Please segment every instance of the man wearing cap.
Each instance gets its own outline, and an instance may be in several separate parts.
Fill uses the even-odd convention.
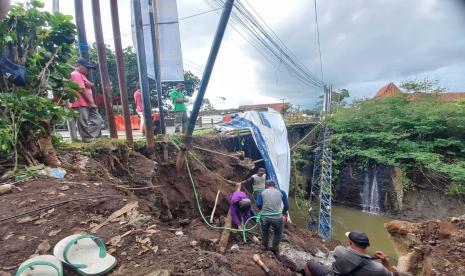
[[[246,180],[242,181],[241,184],[243,185],[248,184],[246,185],[251,185],[253,189],[253,195],[255,199],[257,199],[259,194],[263,191],[265,190],[265,184],[266,178],[265,169],[260,167],[257,171],[257,173],[253,175]]]
[[[331,267],[320,264],[313,260],[309,260],[304,268],[305,274],[307,276],[338,275],[371,276],[384,276],[397,275],[397,272],[391,264],[389,259],[382,251],[376,251],[373,257],[367,255],[366,249],[370,244],[367,234],[358,231],[346,232],[349,246],[338,246],[335,248],[333,253],[335,260]],[[375,261],[380,259],[381,263],[377,261]]]
[[[70,103],[69,107],[79,112],[79,117],[70,124],[70,127],[75,127],[76,123],[81,139],[85,142],[90,142],[99,136],[101,131],[102,123],[101,117],[98,113],[97,108],[93,100],[91,88],[96,86],[88,80],[86,76],[90,69],[95,69],[96,66],[91,64],[85,59],[81,59],[76,62],[75,69],[71,74],[71,79],[83,89],[78,95],[78,100],[74,102]]]
[[[253,212],[251,208],[251,201],[248,196],[244,192],[240,191],[240,185],[237,185],[236,190],[231,196],[230,202],[230,211],[233,224],[237,226],[238,229],[241,229],[243,225],[249,218],[253,216]]]
[[[287,220],[287,212],[289,207],[286,193],[276,187],[276,183],[272,180],[265,181],[265,190],[257,197],[256,204],[257,208],[261,211],[262,216],[261,221],[262,247],[263,250],[268,250],[269,242],[270,228],[273,228],[274,234],[271,251],[272,251],[276,254],[279,250],[279,244],[282,238],[284,224]]]
[[[178,83],[175,89],[171,90],[170,95],[171,102],[174,106],[175,120],[175,132],[178,133],[181,131],[185,133],[187,126],[188,119],[187,114],[187,110],[186,103],[190,101],[186,96],[184,91],[185,87],[183,83]]]

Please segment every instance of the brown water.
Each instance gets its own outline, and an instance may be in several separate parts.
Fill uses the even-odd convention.
[[[384,227],[384,223],[393,220],[382,215],[378,215],[362,212],[361,210],[339,205],[333,205],[332,219],[333,229],[333,238],[343,242],[347,241],[346,232],[356,230],[367,233],[369,237],[371,245],[368,249],[368,253],[372,254],[376,251],[380,250],[387,254],[393,260],[398,260],[393,246]],[[290,215],[292,222],[301,227],[307,227],[307,210],[297,208],[294,202],[290,202]]]

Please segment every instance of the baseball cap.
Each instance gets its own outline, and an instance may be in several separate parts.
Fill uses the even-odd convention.
[[[96,67],[96,65],[92,64],[87,60],[83,58],[79,59],[75,64],[78,64],[83,66],[89,69],[95,69]]]
[[[352,231],[350,232],[346,232],[345,235],[353,242],[358,245],[369,246],[370,246],[370,242],[368,237],[366,233],[357,231]]]

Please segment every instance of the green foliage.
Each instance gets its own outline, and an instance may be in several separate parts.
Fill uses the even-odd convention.
[[[342,107],[347,106],[347,104],[348,104],[346,100],[350,97],[349,91],[346,89],[340,89],[336,91],[332,91],[332,105],[333,111],[335,111]],[[321,110],[323,106],[323,103],[324,95],[320,95],[322,96],[319,96],[319,100],[316,105],[315,109],[319,109]]]
[[[420,173],[434,186],[448,186],[447,191],[455,193],[465,193],[465,129],[465,101],[445,102],[436,101],[433,96],[411,101],[404,95],[380,100],[368,100],[355,103],[349,108],[342,108],[329,119],[329,124],[335,131],[333,138],[333,146],[335,150],[334,158],[336,167],[346,160],[355,159],[372,159],[379,163],[400,167],[406,172]],[[405,181],[405,185],[411,184]]]
[[[69,79],[72,68],[68,61],[73,55],[76,31],[74,25],[71,21],[72,17],[58,13],[54,14],[41,10],[43,3],[36,0],[25,4],[18,4],[13,6],[9,14],[0,24],[0,51],[7,48],[11,51],[14,61],[25,65],[28,76],[26,87],[17,87],[7,81],[0,82],[0,148],[3,155],[14,154],[17,161],[18,151],[17,147],[20,141],[28,142],[36,140],[39,135],[48,135],[54,124],[63,120],[71,112],[64,106],[53,102],[61,103],[65,100],[74,100],[81,89]],[[48,91],[53,95],[54,100],[48,97]]]
[[[447,88],[445,87],[440,86],[440,80],[436,78],[435,79],[431,79],[427,77],[421,80],[408,80],[404,81],[400,84],[400,88],[404,89],[408,92],[416,92],[433,93],[437,93],[447,91]]]
[[[128,47],[123,50],[124,67],[126,75],[126,79],[129,98],[129,101],[134,104],[133,94],[137,90],[139,81],[138,65],[137,60],[137,55],[133,47]],[[111,91],[112,95],[119,96],[119,85],[117,72],[116,55],[114,51],[106,45],[105,49],[106,57],[112,90]],[[199,78],[189,71],[185,71],[184,76],[187,95],[190,96],[197,90],[200,82]],[[151,103],[153,107],[157,107],[158,105],[155,81],[149,78],[149,86],[151,90]],[[165,99],[169,98],[169,91],[176,86],[177,82],[162,82],[163,98]],[[95,43],[89,46],[89,53],[90,61],[95,64],[98,64],[98,58],[96,45]],[[98,90],[101,91],[101,84],[99,68],[94,69],[96,70],[92,70],[92,74],[94,82]]]

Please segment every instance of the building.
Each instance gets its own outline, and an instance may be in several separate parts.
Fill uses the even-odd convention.
[[[465,92],[448,92],[431,94],[431,93],[420,92],[406,93],[403,92],[392,82],[384,86],[379,89],[373,98],[374,99],[381,99],[392,96],[407,95],[410,100],[416,100],[420,98],[425,95],[434,95],[440,101],[448,102],[459,99],[465,99]]]
[[[267,104],[263,104],[249,105],[245,105],[239,106],[239,110],[243,111],[256,110],[261,111],[265,111],[269,108],[271,108],[280,113],[284,113],[291,105],[290,103],[271,103]]]

